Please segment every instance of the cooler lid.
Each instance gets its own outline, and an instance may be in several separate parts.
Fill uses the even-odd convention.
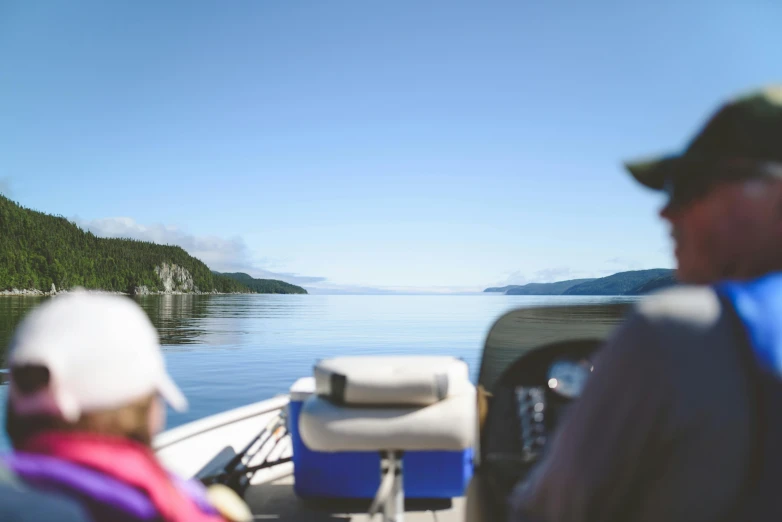
[[[315,377],[304,377],[297,380],[291,387],[289,391],[290,397],[290,401],[300,401],[302,402],[315,393]]]

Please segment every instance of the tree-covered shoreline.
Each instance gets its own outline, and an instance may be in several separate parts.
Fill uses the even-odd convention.
[[[26,208],[0,195],[0,291],[24,290],[50,292],[53,284],[57,290],[81,287],[87,289],[136,294],[142,289],[148,293],[259,293],[259,283],[252,288],[236,279],[212,272],[206,264],[189,254],[180,247],[130,239],[101,238],[80,228],[62,216],[55,216]],[[277,293],[306,293],[305,289],[279,281],[274,281],[294,288],[286,292],[287,286],[277,285]],[[177,278],[171,278],[172,267]]]

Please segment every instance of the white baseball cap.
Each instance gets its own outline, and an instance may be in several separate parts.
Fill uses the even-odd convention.
[[[30,312],[18,326],[9,346],[8,363],[10,368],[31,365],[43,366],[49,370],[49,384],[47,388],[28,395],[23,394],[14,384],[12,371],[10,396],[14,411],[20,415],[50,414],[74,422],[85,412],[118,408],[156,392],[176,410],[183,411],[188,407],[185,397],[167,373],[156,330],[144,311],[130,298],[111,295],[89,294],[82,291],[54,297]]]

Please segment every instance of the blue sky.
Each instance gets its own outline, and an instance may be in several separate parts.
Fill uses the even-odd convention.
[[[323,291],[470,291],[493,285],[603,275],[627,269],[673,266],[666,229],[656,215],[661,198],[635,185],[620,167],[624,159],[680,148],[722,99],[753,87],[782,79],[782,4],[773,0],[622,2],[301,1],[189,2],[24,2],[0,2],[0,190],[29,208],[62,215],[106,237],[123,235],[179,244],[217,270],[242,270],[257,276],[277,277]]]

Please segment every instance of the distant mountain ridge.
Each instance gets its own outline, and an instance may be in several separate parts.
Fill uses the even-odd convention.
[[[257,279],[245,273],[223,273],[212,271],[213,274],[229,278],[242,284],[251,290],[258,293],[281,294],[308,294],[307,290],[301,287],[292,284],[277,280],[263,279]]]
[[[573,287],[594,280],[592,279],[577,279],[551,283],[530,283],[521,287],[513,287],[506,290],[506,294],[511,295],[553,295],[551,294],[559,295]]]
[[[561,295],[582,296],[597,295],[608,296],[641,295],[676,284],[675,273],[673,269],[649,269],[642,270],[622,272],[601,278],[580,279],[548,283],[532,283],[524,285],[511,285],[503,287],[487,288],[484,292],[503,293],[507,295]]]

